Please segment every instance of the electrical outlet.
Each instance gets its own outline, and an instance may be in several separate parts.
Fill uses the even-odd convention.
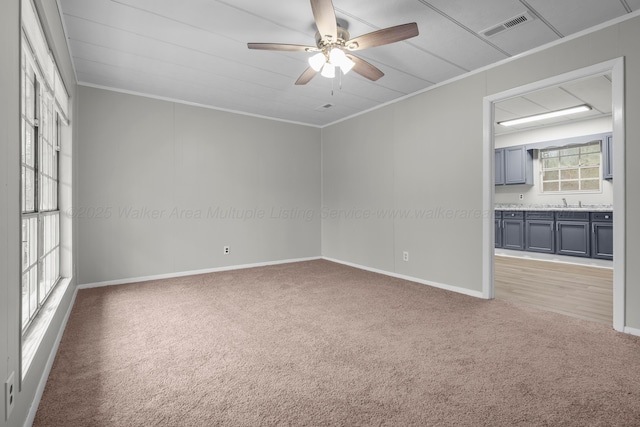
[[[14,377],[14,371],[9,376],[5,383],[5,408],[6,420],[8,420],[13,409],[15,405],[15,397],[16,391]]]
[[[524,195],[523,194],[519,194],[518,198],[520,199],[518,200],[523,200],[524,199]]]
[[[223,254],[227,255],[230,254],[230,247],[228,246],[224,246],[223,249]]]
[[[408,262],[409,260],[409,253],[408,251],[404,251],[403,254],[403,261]]]

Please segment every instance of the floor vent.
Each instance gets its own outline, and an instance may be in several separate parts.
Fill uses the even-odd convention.
[[[527,11],[521,14],[511,18],[497,25],[483,31],[480,33],[486,37],[490,37],[523,24],[534,20],[535,16]]]

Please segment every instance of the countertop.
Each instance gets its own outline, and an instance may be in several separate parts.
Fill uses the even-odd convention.
[[[543,205],[521,204],[496,204],[494,209],[504,211],[508,210],[519,211],[576,211],[599,212],[604,212],[613,211],[613,205],[600,204],[596,205],[585,205],[579,206],[570,204],[566,207],[562,205]]]

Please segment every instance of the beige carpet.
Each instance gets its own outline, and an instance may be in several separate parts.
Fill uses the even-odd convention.
[[[35,426],[343,426],[640,426],[640,339],[615,332],[604,325],[499,301],[486,301],[350,268],[326,261],[307,262],[78,291],[76,301],[35,420]]]

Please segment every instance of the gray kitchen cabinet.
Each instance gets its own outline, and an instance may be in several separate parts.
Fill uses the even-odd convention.
[[[595,212],[591,214],[591,231],[592,257],[595,258],[613,260],[613,217],[612,212]]]
[[[532,150],[527,150],[525,145],[517,146],[496,149],[494,161],[495,173],[495,185],[509,185],[522,184],[533,185],[533,157]]]
[[[502,238],[502,211],[494,211],[495,229],[495,248],[501,248],[503,247]]]
[[[612,135],[607,135],[602,141],[602,163],[603,179],[608,180],[613,179],[613,146]]]
[[[533,158],[532,151],[526,149],[524,145],[521,146],[509,147],[504,148],[504,162],[505,166],[504,173],[504,177],[505,185],[522,184],[533,185]]]
[[[526,219],[525,226],[525,234],[526,250],[529,251],[547,253],[555,253],[555,233],[554,224],[555,226],[554,212],[550,211],[528,211],[524,214]]]
[[[502,247],[506,249],[517,250],[524,250],[525,246],[524,220],[522,211],[503,211],[502,228]]]
[[[566,211],[556,212],[556,254],[575,256],[589,257],[591,252],[590,243],[591,243],[590,234],[589,212]]]

